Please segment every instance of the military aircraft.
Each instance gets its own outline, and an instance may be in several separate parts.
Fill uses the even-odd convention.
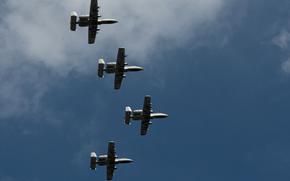
[[[117,56],[117,60],[116,62],[112,62],[106,63],[105,62],[103,59],[99,59],[98,64],[98,76],[101,78],[105,77],[104,76],[104,72],[109,73],[107,74],[114,73],[115,73],[114,89],[120,89],[123,78],[124,78],[127,76],[123,73],[128,72],[133,72],[143,70],[143,68],[142,67],[134,66],[128,66],[128,65],[125,61],[125,56],[126,58],[125,52],[125,48],[119,48]]]
[[[108,144],[108,151],[107,155],[101,155],[97,156],[95,152],[91,152],[90,161],[90,166],[91,170],[96,170],[96,167],[97,165],[102,166],[106,166],[107,168],[107,180],[112,180],[114,172],[117,168],[116,167],[117,164],[130,163],[134,161],[132,159],[124,158],[118,158],[118,157],[115,153],[115,143],[112,141],[111,140]]]
[[[91,0],[90,10],[90,14],[88,15],[82,15],[78,17],[78,15],[76,11],[71,12],[71,16],[70,27],[71,31],[76,31],[77,24],[78,25],[81,27],[88,27],[88,42],[89,44],[93,44],[95,42],[95,38],[97,33],[100,29],[99,30],[98,25],[107,24],[113,24],[118,22],[117,20],[113,19],[98,19],[102,16],[99,16],[99,11],[98,0]]]
[[[125,124],[129,125],[131,124],[131,120],[140,120],[141,122],[141,130],[140,134],[142,135],[146,135],[149,125],[152,124],[151,119],[164,118],[168,117],[168,115],[163,113],[154,113],[152,109],[151,97],[147,95],[146,97],[145,95],[144,101],[143,110],[136,110],[132,111],[132,110],[128,105],[125,109]]]

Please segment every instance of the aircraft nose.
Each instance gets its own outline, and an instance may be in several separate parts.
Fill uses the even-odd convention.
[[[158,117],[161,118],[167,118],[168,116],[168,114],[161,113]]]
[[[168,117],[168,114],[163,114],[164,118]]]
[[[110,19],[110,21],[108,21],[108,24],[113,24],[118,23],[118,20],[114,19]]]
[[[130,159],[128,159],[129,164],[130,163],[134,162],[134,160]]]
[[[127,70],[133,72],[137,71],[141,71],[145,68],[142,67],[136,66],[127,66]]]
[[[99,24],[114,24],[119,22],[115,19],[101,19],[100,21],[99,19]]]

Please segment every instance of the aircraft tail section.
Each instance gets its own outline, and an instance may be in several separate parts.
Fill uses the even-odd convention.
[[[74,10],[72,13],[71,11],[71,16],[70,27],[71,31],[76,31],[77,21],[78,15]]]
[[[131,108],[127,106],[125,109],[125,124],[130,125],[131,124],[131,120],[132,110]]]
[[[95,152],[91,152],[90,161],[90,166],[91,170],[95,170],[97,165],[97,156]]]
[[[103,59],[99,59],[98,64],[98,76],[101,78],[105,77],[104,76],[105,62]]]

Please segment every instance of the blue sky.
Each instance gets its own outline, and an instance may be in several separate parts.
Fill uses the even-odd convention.
[[[3,26],[0,30],[2,43],[1,58],[0,119],[0,181],[93,180],[105,180],[105,168],[98,167],[95,173],[89,170],[89,152],[96,151],[99,155],[107,152],[107,141],[115,139],[117,146],[117,155],[134,159],[135,163],[128,165],[119,165],[113,180],[193,180],[200,181],[261,180],[268,181],[273,180],[288,181],[290,177],[289,117],[290,95],[290,47],[289,1],[260,0],[256,1],[208,1],[204,4],[194,4],[198,1],[181,1],[174,6],[181,8],[187,5],[195,5],[204,11],[195,14],[190,7],[179,15],[192,23],[179,29],[172,24],[174,30],[166,32],[156,25],[152,26],[152,34],[137,29],[131,24],[119,25],[119,34],[124,33],[125,40],[116,36],[116,29],[107,26],[98,36],[95,46],[86,45],[86,29],[67,35],[55,33],[66,18],[62,18],[54,24],[49,20],[40,26],[53,27],[46,32],[50,38],[55,37],[56,44],[52,47],[49,39],[43,39],[40,44],[27,32],[21,33],[15,24],[9,25],[2,19]],[[102,81],[97,77],[95,63],[98,58],[115,59],[118,46],[128,47],[128,63],[144,66],[145,70],[141,72],[128,74],[120,91],[113,90],[113,76],[107,75]],[[140,124],[136,122],[130,126],[123,125],[124,107],[129,104],[132,108],[142,108],[144,95],[152,95],[153,110],[168,113],[169,118],[154,121],[146,137],[139,137]],[[52,7],[56,7],[52,20],[70,13],[61,11],[74,8],[81,4],[82,12],[86,10],[86,4],[76,3],[69,5],[64,1],[62,6],[55,6],[56,1],[52,1]],[[30,16],[28,9],[19,9],[18,13],[13,12],[13,8],[19,8],[13,0],[8,0],[3,6],[8,8],[6,18],[13,19],[22,13],[24,18]],[[137,5],[131,4],[127,13],[116,12],[124,22],[126,15],[131,15],[130,20],[140,20],[139,24],[148,24],[134,9]],[[103,5],[103,14],[112,16],[115,7],[113,2]],[[160,15],[158,20],[166,20],[167,10],[156,12],[151,16]],[[29,21],[29,25],[35,25],[35,32],[39,29],[38,24],[42,21],[35,17],[36,21]],[[174,15],[178,17],[180,11],[175,9]],[[30,7],[34,1],[30,0],[26,5]],[[126,39],[131,36],[126,33],[127,29],[131,34],[133,39]],[[198,20],[190,18],[194,15],[199,16]],[[148,36],[149,41],[140,36]],[[170,11],[172,6],[165,5]],[[24,32],[30,27],[23,27]],[[45,12],[38,17],[46,16]],[[106,14],[105,7],[110,10]],[[184,21],[176,24],[183,25]],[[45,8],[43,12],[51,10]]]

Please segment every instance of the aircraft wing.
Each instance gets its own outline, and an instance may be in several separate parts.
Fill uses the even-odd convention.
[[[140,134],[142,135],[146,135],[149,127],[150,121],[151,120],[142,120],[141,125],[141,130]]]
[[[151,97],[149,96],[145,96],[144,100],[143,109],[143,119],[141,123],[141,135],[146,135],[150,124],[150,118],[152,110],[152,108]]]
[[[89,44],[93,44],[95,41],[96,36],[97,32],[97,25],[89,25],[88,34],[88,42]]]
[[[98,0],[91,0],[90,11],[90,19],[98,19],[99,14],[97,13],[99,13],[98,10],[99,9],[98,4]]]
[[[125,48],[119,48],[117,57],[116,68],[115,77],[114,88],[116,89],[120,89],[122,82],[122,81],[124,77],[125,58]]]
[[[95,38],[98,30],[98,21],[99,13],[98,8],[99,10],[98,4],[98,0],[91,0],[90,11],[90,18],[89,16],[90,21],[88,31],[88,40],[89,44],[93,44],[95,42]]]
[[[115,169],[115,165],[110,164],[108,165],[107,166],[107,180],[112,180],[113,178],[114,171]]]
[[[112,141],[110,141],[108,145],[108,151],[107,156],[108,154],[108,161],[110,162],[114,162],[115,160],[115,143]]]
[[[123,74],[117,74],[116,72],[115,76],[114,87],[116,89],[120,89],[122,82],[123,78]]]
[[[147,118],[145,119],[150,119],[150,115],[152,111],[152,107],[151,98],[150,96],[145,96],[144,100],[143,109],[143,115]]]
[[[115,143],[112,141],[110,141],[108,145],[108,151],[107,155],[108,157],[107,172],[107,180],[112,180],[115,168]]]

